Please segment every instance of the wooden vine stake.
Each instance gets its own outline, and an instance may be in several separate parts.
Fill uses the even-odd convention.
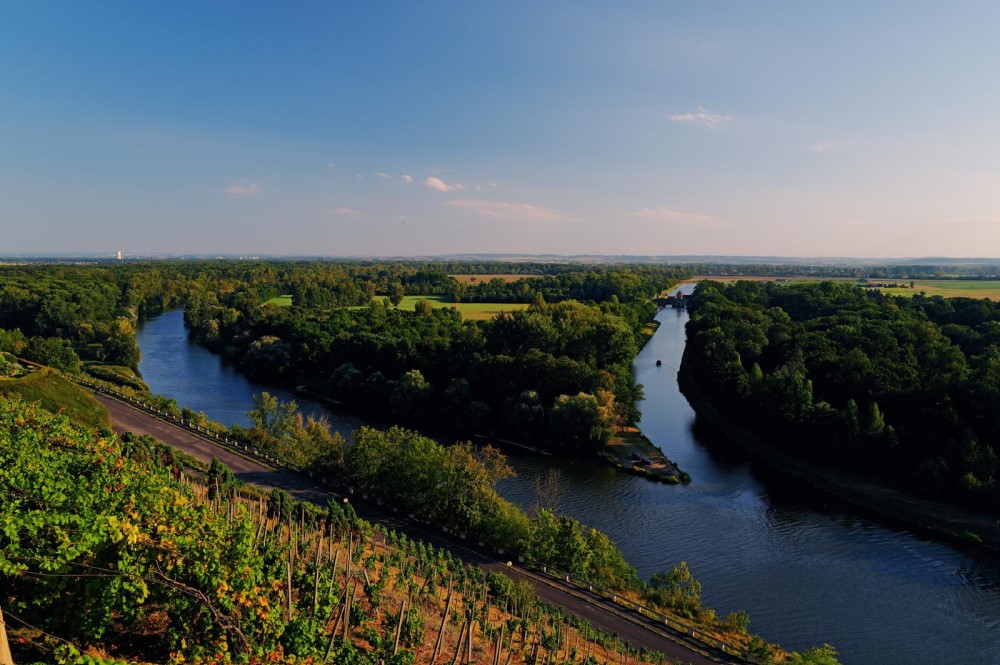
[[[14,665],[12,654],[9,647],[2,610],[0,608],[0,665]]]
[[[404,618],[404,614],[406,611],[406,602],[405,600],[401,602],[399,617],[396,628],[393,649],[393,655],[397,655],[401,635]]]
[[[448,619],[453,597],[451,583],[449,583],[448,595],[446,605],[442,619],[430,664],[430,665],[434,665],[435,661],[440,653],[443,641],[444,633]]]
[[[469,621],[467,619],[462,625],[457,641],[454,656],[451,662],[452,665],[458,665],[462,654],[464,650],[464,644],[467,626],[469,625]]]

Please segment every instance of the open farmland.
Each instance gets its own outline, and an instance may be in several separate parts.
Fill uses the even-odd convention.
[[[698,275],[689,279],[683,280],[682,283],[696,283],[700,281],[712,281],[724,283],[733,283],[739,281],[753,281],[757,282],[766,281],[793,282],[815,282],[822,281],[845,282],[858,282],[858,280],[852,277],[821,277],[809,275],[776,276],[736,275]]]
[[[428,300],[434,308],[451,307],[458,310],[465,319],[481,320],[493,318],[497,313],[524,310],[530,305],[519,303],[467,303],[463,302],[457,303],[450,302],[445,296],[405,296],[397,309],[408,311],[414,311],[417,302],[421,300]]]
[[[911,296],[922,292],[929,296],[985,298],[995,301],[1000,301],[1000,280],[919,280],[913,280],[914,288],[882,288],[883,292],[889,294]]]

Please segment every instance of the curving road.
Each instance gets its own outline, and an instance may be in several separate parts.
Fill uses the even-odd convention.
[[[539,598],[587,620],[596,628],[608,633],[614,633],[632,645],[662,652],[669,658],[693,665],[712,665],[716,663],[739,663],[746,662],[707,646],[682,633],[671,630],[630,614],[627,610],[600,597],[517,566],[513,566],[434,533],[414,522],[386,512],[363,500],[354,500],[353,504],[359,516],[449,550],[467,562],[474,563],[487,570],[501,572],[516,580],[525,580],[533,585]],[[286,491],[296,499],[326,505],[330,492],[314,483],[302,474],[276,469],[235,453],[172,423],[161,420],[146,412],[102,394],[94,395],[108,409],[114,430],[119,433],[130,432],[149,435],[204,462],[215,458],[228,465],[239,480],[265,489],[278,488]]]

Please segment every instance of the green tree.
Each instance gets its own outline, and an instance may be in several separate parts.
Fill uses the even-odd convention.
[[[266,391],[252,395],[254,408],[246,413],[255,428],[275,439],[280,440],[287,437],[291,433],[298,407],[295,401],[283,402]]]
[[[652,575],[649,584],[649,595],[660,604],[686,610],[692,612],[697,612],[700,607],[701,593],[701,583],[693,577],[685,561],[681,561],[668,573],[656,573]]]
[[[413,421],[423,419],[426,414],[426,409],[432,393],[432,386],[424,378],[419,370],[414,369],[407,372],[395,383],[390,399],[390,405],[394,414],[406,420]]]
[[[226,503],[232,499],[235,493],[236,480],[232,472],[228,466],[213,457],[210,466],[207,479],[209,499],[218,501],[222,503]]]
[[[78,371],[80,366],[80,360],[69,341],[53,337],[45,337],[35,336],[30,338],[23,352],[24,357],[29,360],[70,373]]]
[[[606,394],[604,403],[595,396],[584,392],[573,396],[561,395],[556,399],[551,412],[551,428],[554,436],[560,436],[578,446],[582,445],[589,446],[606,443],[612,434],[614,421],[613,400],[610,394]],[[608,404],[609,399],[612,403]]]
[[[838,653],[835,648],[828,644],[824,644],[823,646],[807,650],[801,653],[793,652],[789,656],[784,662],[794,665],[840,665],[840,661],[837,659]]]
[[[405,291],[403,285],[399,282],[393,282],[389,288],[389,299],[392,305],[398,307],[402,301],[405,295]]]

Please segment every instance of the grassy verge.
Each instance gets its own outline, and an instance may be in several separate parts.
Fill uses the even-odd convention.
[[[130,368],[119,365],[115,365],[99,363],[89,363],[85,365],[84,370],[93,377],[120,386],[128,386],[136,390],[148,392],[149,390],[148,385]]]
[[[660,322],[654,319],[648,322],[643,330],[640,334],[639,345],[639,351],[643,348],[653,336],[660,326]]]
[[[12,397],[18,396],[29,402],[39,402],[44,409],[53,413],[63,413],[75,421],[91,427],[110,427],[110,418],[107,410],[87,392],[54,370],[47,368],[42,368],[18,379],[0,379],[0,395]]]

